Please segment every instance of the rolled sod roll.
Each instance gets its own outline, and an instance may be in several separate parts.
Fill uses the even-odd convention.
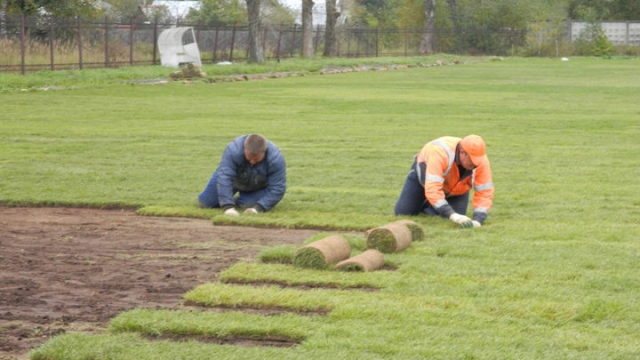
[[[372,229],[367,232],[366,243],[368,249],[376,249],[383,253],[388,253],[399,252],[405,249],[411,245],[412,237],[412,232],[404,223],[393,222],[380,227]]]
[[[336,270],[347,271],[360,271],[367,272],[376,270],[382,268],[384,265],[384,255],[379,251],[375,249],[369,249],[360,254],[343,261],[339,262],[335,267]]]
[[[294,254],[293,261],[294,266],[298,267],[322,269],[325,268],[330,264],[338,262],[350,258],[351,250],[349,243],[341,236],[337,235],[333,235],[311,243],[298,249]]]
[[[408,227],[411,232],[412,236],[412,241],[423,241],[425,236],[423,228],[418,224],[411,220],[402,219],[404,220],[399,220],[394,223],[399,223],[403,224]]]

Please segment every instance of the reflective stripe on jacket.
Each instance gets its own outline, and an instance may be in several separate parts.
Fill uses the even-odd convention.
[[[461,179],[461,175],[455,160],[456,147],[462,138],[445,136],[434,140],[426,144],[416,156],[418,177],[425,190],[425,197],[434,208],[442,213],[439,209],[449,208],[448,203],[445,198],[449,196],[462,195],[470,191],[473,186],[474,190],[472,205],[475,213],[487,213],[492,206],[494,191],[489,161],[475,168],[470,175]]]

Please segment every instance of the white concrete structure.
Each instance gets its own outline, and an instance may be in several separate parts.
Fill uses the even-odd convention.
[[[177,27],[165,30],[158,36],[158,47],[161,59],[161,65],[169,67],[179,67],[185,64],[192,63],[202,66],[198,45],[195,39],[193,28],[189,27]]]
[[[617,22],[612,21],[610,22],[602,22],[601,25],[607,38],[614,44],[619,45],[633,45],[640,46],[640,22],[635,21]],[[569,30],[570,32],[570,37],[572,42],[576,41],[580,36],[580,34],[587,28],[588,23],[581,21],[571,21]]]

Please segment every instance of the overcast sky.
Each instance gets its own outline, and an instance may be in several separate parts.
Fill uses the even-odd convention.
[[[286,5],[291,8],[297,9],[301,8],[301,6],[302,0],[278,0],[282,3]]]

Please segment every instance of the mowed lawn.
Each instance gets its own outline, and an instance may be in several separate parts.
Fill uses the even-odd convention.
[[[428,141],[443,135],[462,136],[473,133],[485,137],[494,175],[495,203],[483,228],[458,230],[450,221],[420,216],[413,219],[425,228],[426,238],[400,253],[384,256],[397,270],[361,274],[297,269],[287,265],[240,263],[224,272],[220,278],[310,284],[362,285],[380,289],[376,291],[329,289],[304,290],[207,283],[185,296],[205,304],[284,308],[292,312],[272,317],[240,312],[223,313],[139,310],[118,315],[106,335],[68,334],[57,336],[31,354],[34,359],[610,359],[640,359],[640,277],[638,266],[640,251],[640,58],[514,59],[498,61],[469,62],[440,66],[211,84],[178,82],[160,85],[113,82],[56,90],[0,93],[0,202],[11,205],[136,206],[142,215],[173,215],[212,218],[212,222],[343,230],[365,230],[395,220],[393,208],[415,153]],[[196,199],[218,162],[225,145],[238,135],[259,132],[280,146],[288,163],[288,191],[273,212],[250,218],[227,219],[217,210],[197,209]],[[254,337],[280,336],[301,342],[294,348],[246,347],[189,342],[151,341],[140,335],[224,336],[232,334]],[[310,309],[330,310],[324,315],[300,315]]]

